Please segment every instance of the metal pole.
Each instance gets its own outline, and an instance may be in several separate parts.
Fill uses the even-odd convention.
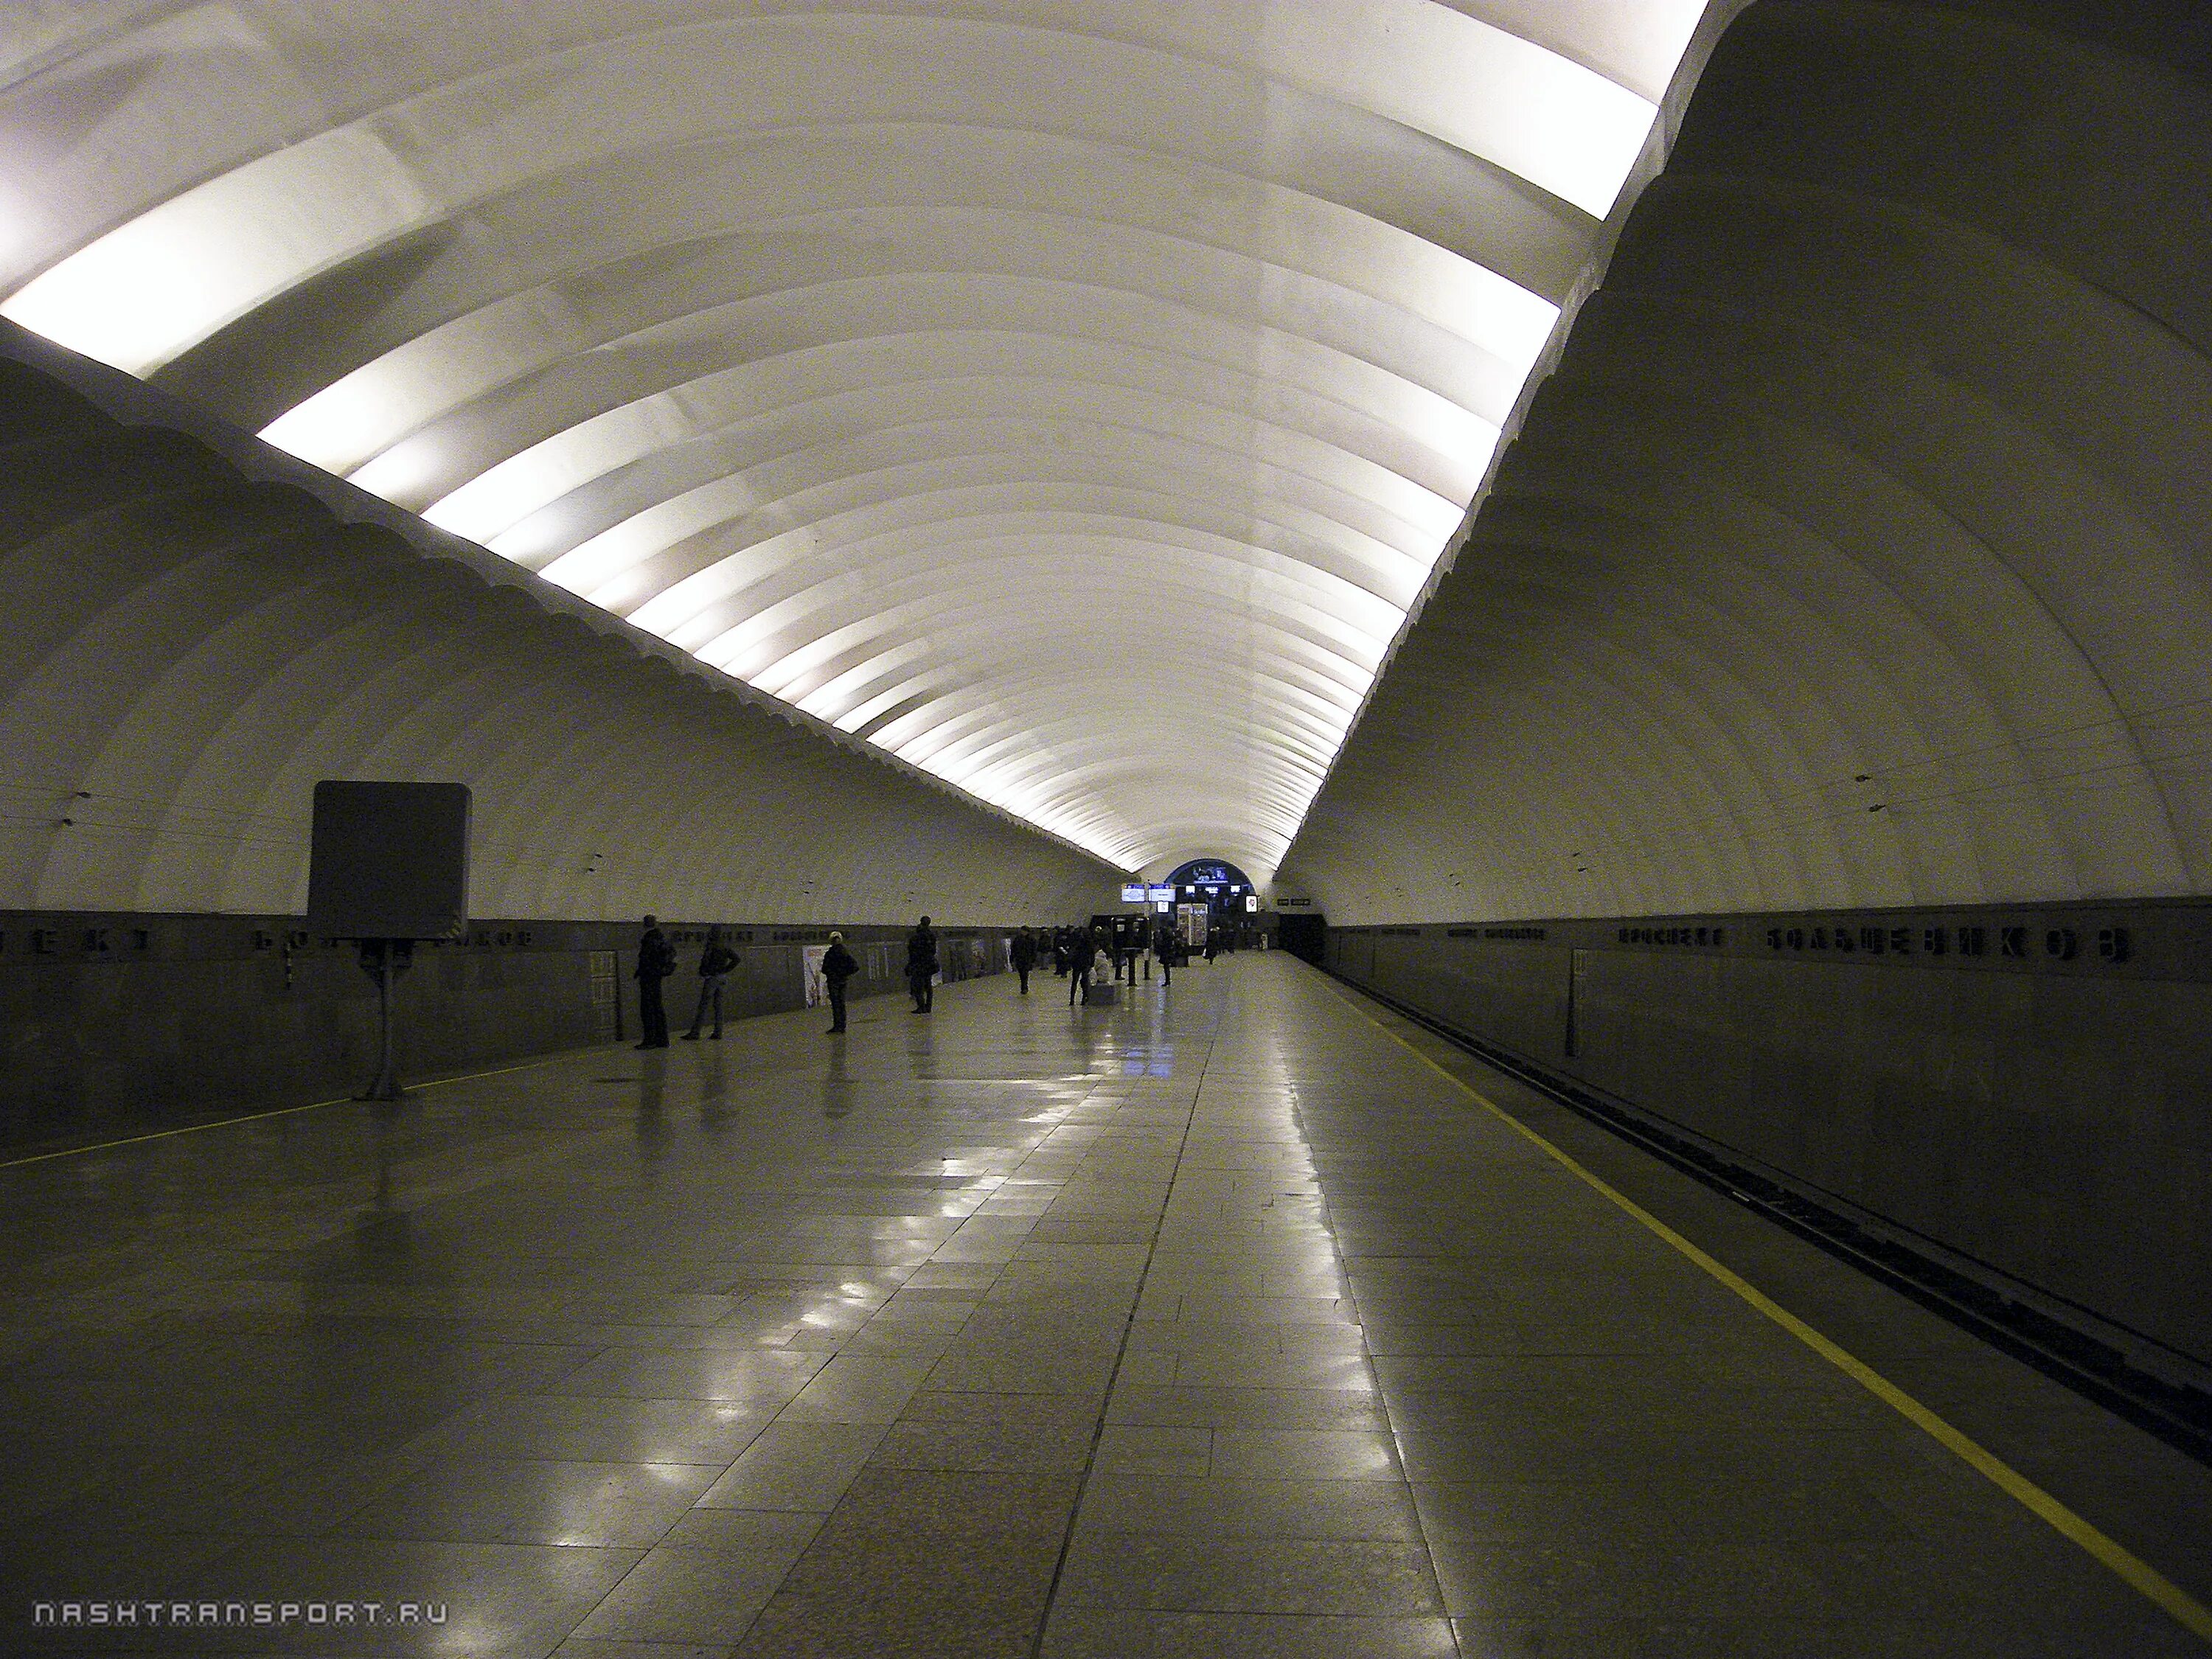
[[[366,1101],[398,1101],[405,1096],[397,1075],[394,1060],[394,1018],[392,983],[396,975],[410,964],[406,958],[411,957],[411,942],[390,939],[364,939],[360,942],[362,968],[378,985],[380,1020],[378,1071],[363,1094],[356,1097]]]

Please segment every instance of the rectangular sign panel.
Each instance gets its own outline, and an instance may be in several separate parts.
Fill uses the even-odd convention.
[[[1123,902],[1146,902],[1148,890],[1141,884],[1123,885],[1121,890],[1121,898]]]
[[[465,928],[470,810],[469,788],[458,783],[324,781],[314,786],[307,920],[310,932],[344,939],[430,939],[456,937]]]

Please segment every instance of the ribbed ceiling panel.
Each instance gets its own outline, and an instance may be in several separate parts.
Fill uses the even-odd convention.
[[[815,714],[1126,866],[1162,867],[1200,850],[1271,871],[1297,829],[1380,665],[1481,483],[1493,448],[1646,143],[1704,0],[1012,0],[830,5],[618,0],[458,12],[449,3],[50,3],[0,15],[0,289],[10,319],[182,394]]]

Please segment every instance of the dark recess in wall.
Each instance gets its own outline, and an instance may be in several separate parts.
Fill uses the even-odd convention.
[[[1324,915],[1319,914],[1284,913],[1278,919],[1279,945],[1307,961],[1320,965],[1324,962],[1328,932]]]

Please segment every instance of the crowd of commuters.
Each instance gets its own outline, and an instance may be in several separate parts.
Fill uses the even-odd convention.
[[[1140,975],[1149,980],[1154,963],[1158,965],[1164,986],[1171,984],[1173,968],[1188,961],[1188,951],[1179,931],[1170,921],[1138,915],[1115,918],[1111,927],[1099,921],[1047,930],[1023,928],[1014,939],[1011,951],[1025,995],[1029,972],[1048,956],[1055,975],[1068,980],[1070,1005],[1091,1001],[1093,985],[1125,980],[1133,987]]]
[[[1030,975],[1048,959],[1054,974],[1069,981],[1069,1004],[1091,1002],[1094,986],[1126,979],[1133,986],[1158,963],[1164,987],[1171,984],[1173,968],[1187,963],[1189,951],[1178,928],[1170,919],[1132,915],[1050,929],[1022,927],[1010,941],[1010,957],[1021,995],[1028,995]],[[644,916],[633,975],[638,983],[641,1048],[666,1048],[670,1042],[663,983],[678,970],[678,953],[653,915]],[[724,986],[740,958],[723,940],[719,927],[708,928],[697,965],[699,995],[685,1041],[722,1037]],[[933,1012],[934,982],[941,970],[938,934],[926,915],[908,935],[903,972],[917,1014]],[[832,931],[819,969],[831,1013],[830,1035],[847,1030],[847,991],[860,967],[839,932]],[[1221,935],[1210,932],[1203,951],[1208,963],[1216,956]]]

